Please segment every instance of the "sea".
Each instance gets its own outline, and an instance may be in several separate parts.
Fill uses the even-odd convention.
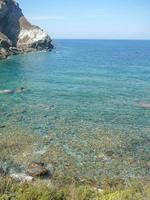
[[[66,175],[88,178],[98,180],[102,177],[108,176],[113,177],[129,177],[150,178],[150,71],[150,41],[130,40],[52,40],[55,48],[50,52],[36,52],[20,55],[12,56],[5,60],[0,60],[0,90],[10,89],[15,90],[24,86],[25,91],[21,93],[7,94],[0,94],[0,125],[5,127],[0,128],[0,138],[6,136],[6,139],[9,131],[13,133],[15,138],[15,130],[22,130],[28,135],[32,134],[41,137],[50,138],[48,144],[39,144],[38,150],[40,159],[52,164],[55,170]],[[15,158],[18,154],[15,150],[12,154],[10,160],[18,163]],[[33,151],[29,153],[28,158],[33,155]]]

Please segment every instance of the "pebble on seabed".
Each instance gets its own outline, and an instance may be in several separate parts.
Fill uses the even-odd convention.
[[[0,125],[0,128],[5,128],[7,126],[3,125]]]

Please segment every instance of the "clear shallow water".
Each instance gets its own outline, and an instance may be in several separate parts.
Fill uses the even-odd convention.
[[[19,127],[32,133],[46,135],[50,133],[54,138],[53,144],[61,145],[62,149],[77,162],[90,164],[94,156],[97,156],[106,149],[117,149],[114,144],[104,148],[95,146],[95,154],[94,151],[94,145],[99,145],[99,140],[102,134],[97,134],[98,130],[105,132],[110,132],[115,135],[119,134],[118,138],[123,137],[123,143],[122,152],[132,156],[138,160],[148,161],[150,157],[150,109],[143,108],[138,105],[139,102],[150,102],[150,41],[122,41],[88,40],[58,40],[54,41],[56,49],[49,53],[41,52],[11,57],[7,60],[0,61],[0,90],[7,89],[14,89],[22,87],[26,88],[25,93],[19,94],[0,95],[0,123],[9,126]],[[95,142],[92,148],[92,154],[90,150],[85,153],[84,150],[91,148],[87,145],[92,143],[92,137]],[[129,170],[129,175],[135,170]],[[77,149],[74,143],[79,144]],[[142,175],[147,173],[146,170]],[[81,149],[83,145],[85,149]]]

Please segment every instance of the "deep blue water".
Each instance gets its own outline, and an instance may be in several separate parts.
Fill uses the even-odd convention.
[[[0,123],[7,125],[17,126],[38,134],[46,134],[50,132],[56,132],[58,141],[65,142],[74,137],[78,138],[81,132],[86,131],[90,136],[95,134],[95,129],[106,129],[115,132],[121,132],[130,136],[130,133],[138,139],[138,146],[133,146],[133,151],[137,151],[138,147],[145,144],[146,152],[149,152],[150,120],[150,109],[141,107],[138,102],[150,102],[150,41],[132,41],[110,40],[54,40],[55,49],[51,52],[45,52],[31,53],[23,55],[14,56],[0,62],[0,90],[7,89],[14,89],[22,87],[26,88],[25,92],[21,94],[0,95]],[[137,157],[140,157],[140,153],[138,153]]]

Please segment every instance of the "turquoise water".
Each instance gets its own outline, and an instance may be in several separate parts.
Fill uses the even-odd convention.
[[[78,141],[82,147],[86,143],[85,148],[88,148],[88,143],[92,142],[92,138],[98,142],[97,130],[101,130],[115,134],[121,134],[126,145],[122,149],[123,152],[133,156],[136,160],[149,161],[150,157],[150,108],[143,108],[138,104],[141,102],[150,102],[150,41],[139,41],[83,40],[54,40],[55,49],[51,52],[44,52],[32,53],[11,57],[7,60],[0,61],[0,90],[7,89],[13,89],[25,87],[25,92],[21,94],[0,94],[0,123],[7,126],[16,126],[25,130],[29,130],[32,133],[45,135],[51,133],[54,138],[53,144],[61,144],[65,152],[72,156],[77,163],[79,160],[86,163],[91,162],[92,157],[100,152],[100,147],[96,149],[96,153],[86,154],[69,143],[73,140]],[[142,175],[149,173],[144,171]]]

